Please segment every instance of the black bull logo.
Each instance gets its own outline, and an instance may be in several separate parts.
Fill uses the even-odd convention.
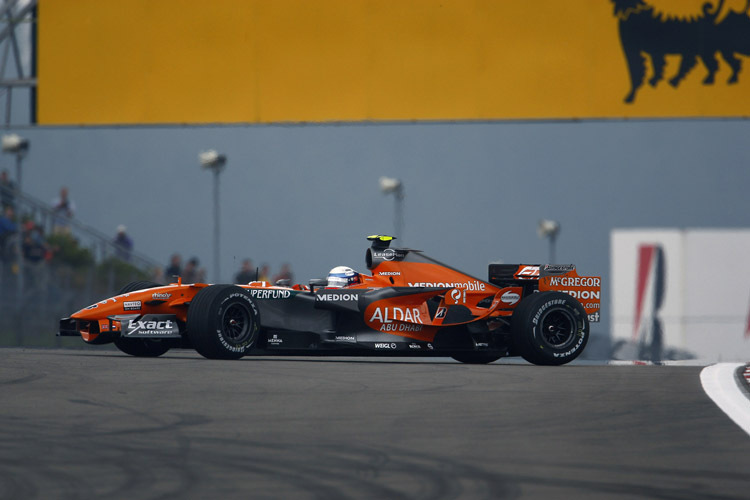
[[[714,77],[719,65],[716,54],[720,54],[732,71],[727,83],[732,84],[737,83],[743,61],[736,54],[750,55],[750,0],[741,12],[733,11],[723,12],[724,0],[705,3],[697,15],[686,19],[671,17],[655,11],[654,7],[642,0],[611,0],[614,5],[614,14],[619,21],[619,33],[631,80],[631,90],[624,99],[627,104],[633,102],[646,74],[646,57],[650,57],[654,73],[647,82],[654,87],[663,79],[667,55],[676,55],[682,57],[678,71],[668,82],[676,88],[700,60],[709,72],[702,82],[708,86],[714,83]]]

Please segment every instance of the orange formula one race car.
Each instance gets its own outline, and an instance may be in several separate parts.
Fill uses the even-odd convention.
[[[175,283],[165,286],[149,282],[135,282],[123,287],[120,294],[87,307],[60,321],[59,336],[81,336],[88,344],[114,343],[121,351],[134,356],[158,356],[173,348],[192,348],[210,359],[237,359],[247,355],[416,355],[449,356],[464,363],[488,363],[507,356],[519,356],[536,365],[561,365],[576,359],[588,344],[590,323],[600,320],[600,277],[579,277],[573,265],[530,265],[490,264],[488,281],[475,278],[429,258],[422,251],[391,247],[392,236],[370,236],[371,245],[366,252],[366,265],[371,275],[359,274],[346,267],[334,268],[327,279],[311,280],[308,286],[280,283],[252,282],[245,285]]]

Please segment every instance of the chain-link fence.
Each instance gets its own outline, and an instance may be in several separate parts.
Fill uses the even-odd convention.
[[[0,346],[55,346],[80,345],[80,340],[55,337],[59,319],[72,313],[85,306],[114,294],[123,286],[133,280],[154,279],[159,265],[147,257],[116,244],[112,238],[71,218],[66,219],[62,230],[55,224],[61,217],[50,206],[16,190],[10,193],[6,187],[0,185],[0,194],[12,195],[13,205],[4,205],[0,228]]]

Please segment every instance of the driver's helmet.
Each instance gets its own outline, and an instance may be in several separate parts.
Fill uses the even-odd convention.
[[[330,270],[327,279],[327,287],[339,288],[361,283],[360,275],[350,267],[344,266],[337,266]]]

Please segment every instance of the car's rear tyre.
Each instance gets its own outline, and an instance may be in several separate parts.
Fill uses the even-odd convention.
[[[170,347],[168,343],[162,340],[156,339],[126,338],[122,337],[115,337],[114,342],[115,346],[121,351],[126,354],[138,357],[156,357],[160,356],[168,351]],[[144,289],[153,288],[163,286],[157,283],[149,281],[135,281],[124,286],[118,293],[118,295]]]
[[[514,312],[512,320],[511,331],[514,344],[517,351],[525,360],[538,365],[560,365],[570,362],[579,356],[584,349],[589,339],[589,323],[587,313],[581,304],[571,296],[562,292],[546,291],[533,294],[521,302]]]
[[[487,364],[496,361],[502,357],[493,353],[483,352],[463,352],[459,353],[454,353],[450,356],[459,362],[469,364]]]
[[[235,285],[213,285],[200,290],[190,303],[187,318],[187,334],[197,352],[208,359],[239,359],[253,348],[258,338],[260,323],[258,308],[246,290]]]

